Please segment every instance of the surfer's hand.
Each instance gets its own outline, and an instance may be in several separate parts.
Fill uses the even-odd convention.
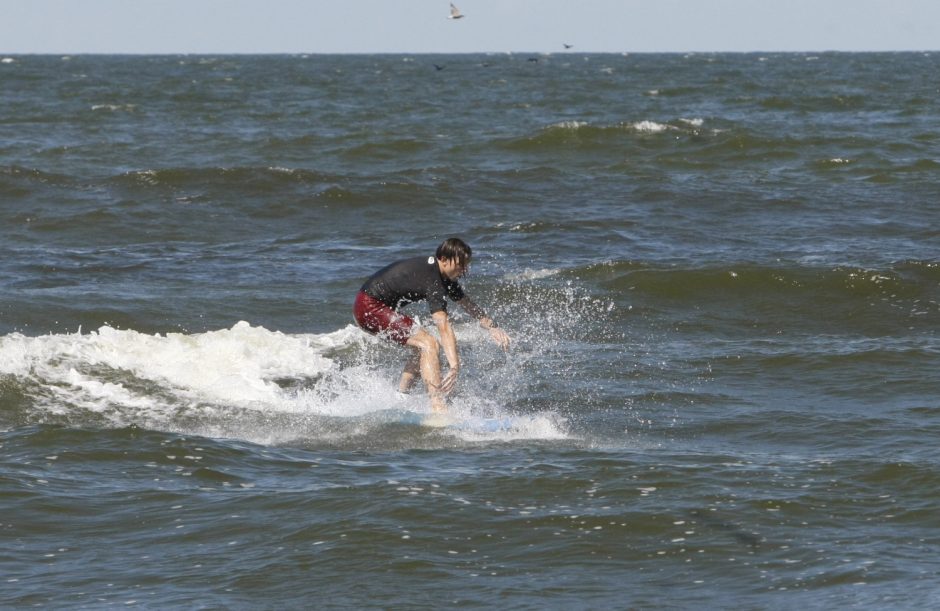
[[[444,377],[441,383],[441,392],[447,395],[453,391],[455,387],[459,370],[459,366],[454,368],[450,368],[448,372]]]
[[[508,350],[510,343],[510,338],[501,328],[495,327],[491,327],[489,330],[491,337],[495,343],[501,347],[504,351]]]

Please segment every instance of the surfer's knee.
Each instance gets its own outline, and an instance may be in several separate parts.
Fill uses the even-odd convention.
[[[436,356],[440,349],[440,344],[436,338],[428,334],[424,339],[422,347],[422,351]]]
[[[421,332],[412,337],[408,342],[422,353],[428,353],[433,355],[437,355],[440,349],[440,345],[437,339],[432,335],[425,332]]]

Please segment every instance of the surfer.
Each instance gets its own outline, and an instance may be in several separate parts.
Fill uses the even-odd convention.
[[[454,390],[460,367],[460,361],[454,331],[447,313],[447,298],[457,303],[484,328],[488,330],[493,341],[505,350],[509,348],[510,338],[490,317],[465,294],[457,280],[467,273],[471,262],[472,249],[460,238],[449,238],[441,243],[434,256],[420,256],[399,261],[382,268],[366,281],[356,296],[353,313],[358,326],[364,330],[412,349],[404,367],[399,384],[399,392],[408,393],[419,376],[424,380],[434,412],[446,411],[445,397]],[[417,325],[413,319],[399,311],[404,305],[427,300],[432,318],[438,330],[440,339]],[[441,379],[440,351],[442,347],[450,369]]]

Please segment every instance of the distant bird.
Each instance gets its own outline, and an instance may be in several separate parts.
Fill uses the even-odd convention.
[[[456,6],[452,3],[450,3],[450,15],[447,19],[454,19],[454,20],[463,18],[464,16]]]
[[[444,66],[439,65],[435,63],[434,66],[437,71],[440,71],[444,69]]]
[[[574,47],[573,46],[573,45],[565,43],[563,43],[563,45],[566,50]]]

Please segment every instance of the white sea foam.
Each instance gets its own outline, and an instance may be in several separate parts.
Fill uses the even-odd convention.
[[[651,134],[660,133],[670,130],[676,129],[675,127],[665,124],[658,123],[653,121],[645,120],[643,121],[637,122],[630,124],[630,127],[636,131],[643,133],[647,133]]]
[[[96,104],[91,106],[91,110],[94,111],[105,110],[114,112],[123,110],[126,111],[133,111],[138,107],[134,104]]]
[[[289,175],[293,175],[297,173],[296,169],[289,168],[278,166],[269,166],[268,168],[271,172],[285,174]]]
[[[514,224],[507,229],[512,232],[524,231],[532,229],[536,227],[538,223],[531,222],[527,223]],[[500,227],[504,227],[506,223],[498,223],[497,226]]]
[[[551,125],[550,128],[565,129],[575,130],[588,125],[588,122],[582,121],[571,120],[569,121],[564,121],[556,123]]]
[[[122,384],[96,380],[90,371],[106,371],[119,379],[119,372],[127,372],[138,380],[154,382],[190,400],[248,405],[258,401],[271,401],[277,397],[280,389],[271,379],[284,376],[315,376],[329,370],[334,364],[322,355],[317,336],[289,336],[240,322],[230,329],[193,335],[171,333],[164,336],[143,334],[132,330],[119,330],[106,326],[87,334],[50,335],[32,338],[16,334],[0,338],[0,374],[35,378],[44,384],[70,386],[77,390],[73,398],[107,399],[110,394],[116,403],[153,406],[155,399],[132,395]]]
[[[471,415],[463,417],[468,426],[457,430],[462,438],[470,440],[502,440],[500,441],[531,439],[563,439],[567,437],[564,420],[553,414],[534,414],[536,415],[519,416],[508,419],[507,427],[491,431],[474,428],[474,422],[479,419]]]
[[[350,325],[327,334],[286,334],[240,322],[231,328],[196,334],[173,333],[152,335],[104,326],[95,331],[33,337],[16,334],[0,337],[0,378],[11,376],[28,389],[37,421],[44,421],[44,415],[82,420],[93,415],[117,426],[140,425],[151,428],[241,438],[261,443],[278,443],[308,436],[322,436],[324,431],[310,430],[308,418],[344,419],[349,424],[335,426],[329,434],[339,438],[361,435],[378,421],[370,415],[391,410],[428,411],[427,395],[418,390],[402,403],[391,402],[400,366],[398,350]],[[502,439],[564,436],[559,421],[547,414],[519,422],[524,425],[489,434]],[[508,415],[496,403],[484,404],[469,395],[454,401],[453,412],[460,418]],[[332,354],[351,351],[394,354],[394,367],[356,361],[340,365]],[[461,343],[486,342],[476,325],[460,326]],[[198,430],[188,429],[183,417],[199,420]],[[458,436],[476,439],[471,430],[456,430]],[[257,425],[270,419],[281,423],[268,426]]]

